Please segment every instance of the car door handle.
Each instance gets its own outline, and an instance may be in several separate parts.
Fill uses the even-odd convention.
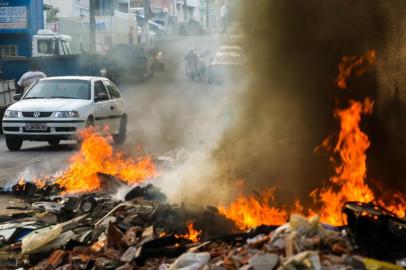
[[[116,108],[114,106],[110,106],[110,109],[113,110]]]

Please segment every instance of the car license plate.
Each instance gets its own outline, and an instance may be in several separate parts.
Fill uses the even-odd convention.
[[[45,123],[26,123],[25,125],[25,129],[29,131],[47,131],[47,124]]]

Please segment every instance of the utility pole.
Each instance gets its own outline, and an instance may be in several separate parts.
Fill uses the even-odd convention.
[[[210,21],[209,23],[210,17],[210,0],[206,0],[206,27],[209,34],[210,32]]]
[[[98,0],[90,0],[89,5],[89,15],[90,39],[90,44],[89,48],[91,53],[95,53],[96,51],[96,22],[95,18],[96,8],[96,1]]]
[[[144,41],[147,45],[149,42],[149,20],[151,17],[150,11],[151,9],[150,4],[150,0],[144,0],[144,20],[143,29]]]
[[[185,24],[187,21],[187,16],[188,18],[187,13],[187,0],[184,0],[184,11],[183,9],[184,20]]]

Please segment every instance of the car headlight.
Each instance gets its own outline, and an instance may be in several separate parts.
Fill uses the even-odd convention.
[[[79,117],[79,113],[76,111],[63,111],[59,112],[55,112],[54,115],[55,118],[77,118]]]
[[[18,111],[8,110],[6,110],[4,114],[4,118],[18,118],[22,117],[22,113]]]

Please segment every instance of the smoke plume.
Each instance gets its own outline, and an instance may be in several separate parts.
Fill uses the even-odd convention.
[[[238,101],[238,118],[235,125],[226,131],[219,146],[214,153],[218,169],[218,179],[227,179],[232,174],[234,179],[245,179],[250,189],[259,189],[276,185],[280,187],[284,197],[290,200],[296,197],[304,197],[330,175],[328,160],[325,156],[317,155],[312,151],[325,137],[339,129],[332,113],[337,101],[344,98],[376,95],[376,79],[374,73],[352,82],[349,92],[339,93],[333,84],[337,71],[337,66],[342,56],[363,53],[372,48],[380,51],[384,44],[385,16],[381,8],[382,1],[353,1],[321,0],[299,1],[273,0],[242,1],[240,23],[247,35],[245,46],[250,56],[250,63],[247,71],[251,80],[244,94]]]

